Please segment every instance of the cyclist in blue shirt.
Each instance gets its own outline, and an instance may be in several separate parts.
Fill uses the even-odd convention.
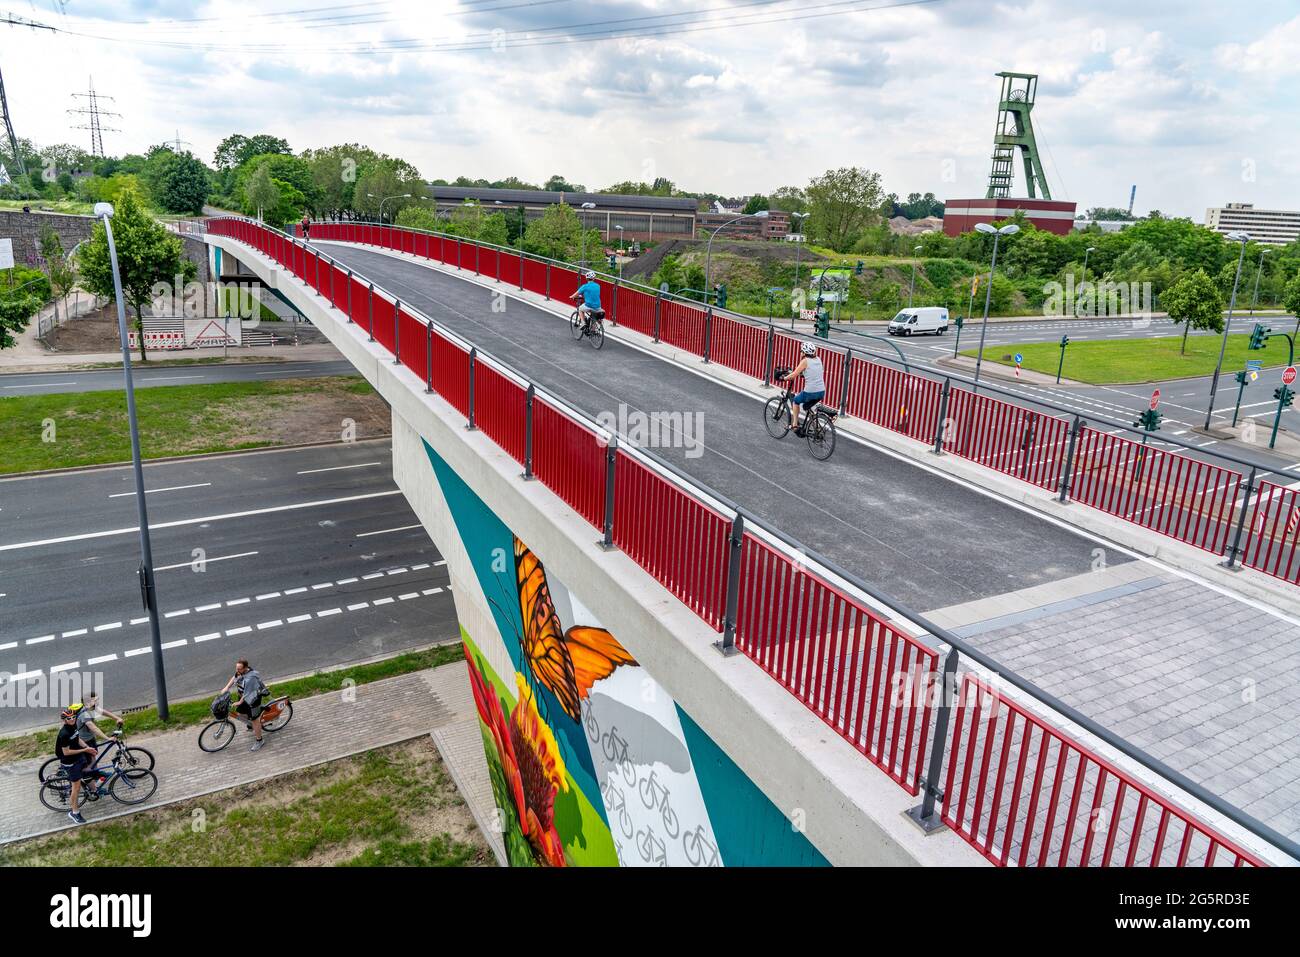
[[[584,273],[585,282],[569,297],[574,300],[582,299],[578,307],[578,311],[584,322],[584,326],[588,325],[591,314],[603,314],[600,298],[600,287],[595,281],[595,275],[594,271],[589,270]]]

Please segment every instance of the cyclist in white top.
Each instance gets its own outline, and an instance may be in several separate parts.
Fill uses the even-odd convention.
[[[803,358],[796,367],[783,377],[782,381],[792,381],[802,375],[804,376],[804,388],[792,398],[792,424],[797,435],[804,436],[804,431],[800,424],[799,414],[801,406],[805,412],[810,412],[825,395],[825,384],[822,360],[816,355],[816,347],[810,341],[803,341],[801,348]]]

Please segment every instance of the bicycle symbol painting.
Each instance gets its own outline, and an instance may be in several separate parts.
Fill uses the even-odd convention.
[[[705,828],[701,824],[693,831],[687,833],[682,837],[683,849],[688,862],[693,866],[717,867],[721,865],[717,846],[708,840]]]
[[[669,803],[669,790],[659,783],[653,769],[647,778],[642,780],[638,789],[642,802],[647,809],[662,811],[662,821],[670,839],[675,840],[680,832],[680,825],[677,817]]]
[[[655,836],[651,827],[647,826],[646,828],[637,832],[636,837],[638,851],[643,861],[662,867],[667,867],[666,845]]]

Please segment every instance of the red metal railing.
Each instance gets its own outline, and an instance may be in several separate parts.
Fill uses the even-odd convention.
[[[735,645],[790,691],[869,759],[915,796],[918,792],[931,716],[930,695],[938,654],[890,624],[865,605],[833,587],[812,571],[748,532],[742,546]]]
[[[994,864],[1261,865],[1261,860],[968,673],[964,677],[945,746],[942,819]],[[907,791],[917,795],[932,728],[937,653],[811,568],[748,530],[741,540],[734,586],[735,645]],[[612,541],[717,631],[723,629],[727,612],[731,519],[622,448],[615,453]],[[597,433],[539,396],[533,403],[533,473],[595,528],[605,527],[608,450]],[[993,457],[1002,451],[1026,480],[1050,488],[1049,450],[1061,441],[1060,425],[1043,424],[1031,444],[1016,446],[1029,421],[995,401],[953,391],[950,418],[968,414],[985,441],[958,453],[1007,472]],[[1160,528],[1204,546],[1225,534],[1240,476],[1186,459],[1171,452],[1143,460],[1149,476],[1158,466],[1184,494],[1174,508],[1182,520]],[[401,360],[457,409],[468,416],[470,356],[466,349],[403,308],[400,317]],[[927,441],[930,437],[891,410],[902,400],[930,409],[939,384],[853,358],[847,401],[853,413]],[[1300,507],[1296,491],[1262,483],[1245,562],[1294,582]],[[515,461],[525,461],[526,390],[516,381],[481,359],[474,368],[474,420]],[[1080,437],[1092,444],[1073,477],[1096,507],[1117,508],[1109,496],[1134,493],[1134,475],[1122,487],[1120,477],[1134,452],[1100,434]],[[311,286],[315,279],[315,256],[268,241],[262,226],[218,219],[208,229],[266,249]],[[723,333],[720,353],[751,372],[754,341]],[[394,304],[375,293],[376,339],[392,350]],[[368,326],[369,287],[352,278],[350,315],[363,329]],[[653,317],[654,299],[627,299],[634,323]],[[694,335],[679,303],[673,311],[674,335],[684,344]],[[792,359],[798,341],[777,333],[773,352]],[[545,281],[545,264],[524,260],[527,279]],[[340,274],[334,301],[346,312],[350,301]],[[339,235],[363,235],[375,227],[339,225]]]
[[[652,336],[654,331],[655,297],[630,287],[620,287],[618,299],[617,318],[618,324],[647,336]]]
[[[1101,757],[1050,726],[969,673],[963,681],[948,744],[947,773],[942,802],[942,821],[997,866],[1108,866],[1263,865],[1262,861]]]
[[[534,402],[533,471],[540,480],[595,527],[603,528],[605,516],[605,445],[594,432],[544,402]]]
[[[621,450],[617,456],[614,503],[613,542],[716,630],[721,630],[725,610],[728,538],[732,521],[639,461]]]
[[[1221,553],[1226,546],[1231,529],[1234,506],[1242,476],[1238,472],[1180,454],[1156,448],[1085,426],[1080,431],[1072,468],[1071,495],[1077,501],[1208,551]]]
[[[1068,420],[1044,414],[985,395],[954,387],[950,391],[946,421],[941,424],[943,447],[950,452],[1050,491],[1057,489],[1061,470],[1067,454],[1070,426]]]
[[[724,316],[714,315],[712,323],[709,360],[763,381],[766,377],[767,346],[768,336],[767,330],[749,323],[740,322]],[[620,308],[623,301],[620,295]]]
[[[853,357],[846,406],[847,414],[859,417],[922,442],[932,442],[940,404],[941,385],[938,381],[873,363]]]

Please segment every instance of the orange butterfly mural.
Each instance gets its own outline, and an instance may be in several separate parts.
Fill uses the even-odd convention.
[[[580,720],[580,700],[586,698],[594,682],[609,676],[620,665],[636,665],[635,660],[606,629],[587,626],[574,626],[563,632],[550,593],[542,563],[517,536],[514,540],[516,580],[523,623],[522,650],[534,677],[554,693],[566,713],[575,721]]]

